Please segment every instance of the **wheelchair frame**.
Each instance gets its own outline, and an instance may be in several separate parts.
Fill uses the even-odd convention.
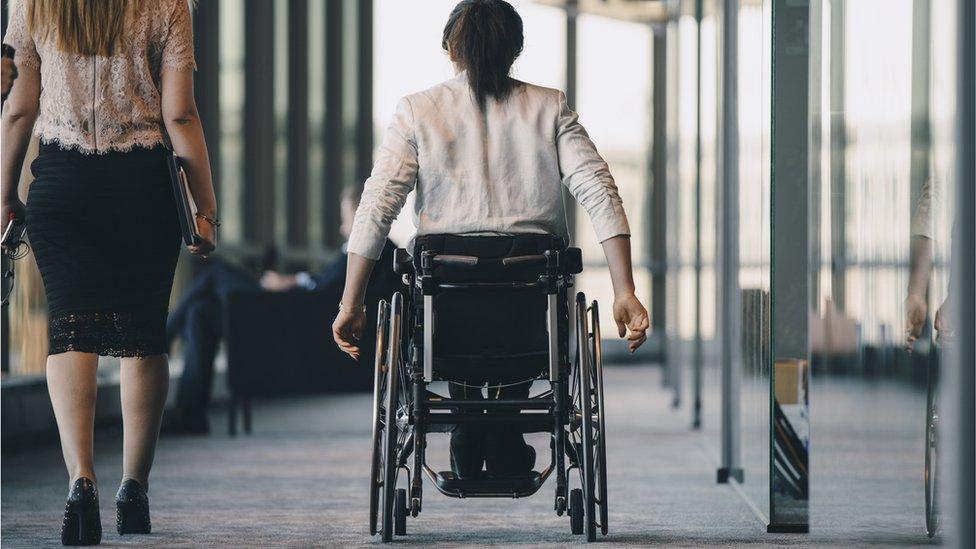
[[[602,359],[598,302],[587,306],[584,293],[575,294],[576,359],[572,362],[560,352],[559,331],[570,327],[559,319],[559,300],[573,285],[573,275],[581,272],[579,249],[563,250],[548,250],[544,254],[503,258],[504,266],[529,265],[545,266],[536,282],[444,282],[434,277],[434,266],[475,267],[480,258],[422,252],[418,274],[403,249],[398,250],[395,267],[409,287],[414,300],[405,311],[404,294],[395,292],[390,303],[381,300],[377,317],[369,525],[371,536],[380,533],[385,543],[406,532],[407,517],[417,517],[422,510],[423,492],[422,471],[442,494],[452,497],[526,497],[536,493],[554,472],[556,480],[554,510],[559,517],[568,511],[572,532],[594,542],[598,528],[604,536],[608,531],[608,516]],[[428,390],[428,383],[440,380],[433,368],[433,295],[446,291],[477,291],[482,289],[544,292],[547,296],[549,372],[525,382],[549,381],[550,389],[525,399],[464,400],[444,397]],[[518,426],[524,432],[550,432],[552,454],[548,467],[525,477],[458,479],[451,472],[438,473],[426,464],[427,433],[450,432],[452,426],[465,423],[499,423]],[[578,471],[579,487],[570,489],[571,471]],[[463,409],[486,410],[485,414],[451,413]],[[402,477],[407,488],[396,488]]]

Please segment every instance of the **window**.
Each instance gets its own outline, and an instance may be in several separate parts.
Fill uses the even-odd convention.
[[[222,221],[221,238],[224,243],[239,243],[243,238],[243,175],[244,71],[244,25],[245,9],[244,0],[222,0],[219,5],[220,33],[219,57],[220,63],[219,87],[220,99],[220,139],[218,144],[220,148],[221,174],[219,203]]]
[[[649,186],[648,173],[651,124],[651,71],[652,35],[650,26],[589,15],[581,15],[578,20],[578,98],[576,109],[580,114],[580,120],[608,164],[617,184],[631,226],[635,281],[638,295],[646,305],[650,293],[650,278],[645,227]],[[588,300],[596,299],[602,304],[601,325],[614,327],[610,305],[613,301],[612,287],[602,250],[585,210],[576,207],[576,245],[582,249],[586,269],[577,279],[577,291],[585,292]]]

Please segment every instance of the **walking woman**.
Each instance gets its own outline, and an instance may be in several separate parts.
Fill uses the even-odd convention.
[[[349,240],[347,275],[340,311],[332,327],[335,342],[356,359],[366,319],[363,306],[366,285],[393,221],[403,207],[408,193],[416,187],[415,214],[418,234],[510,235],[522,233],[553,234],[569,240],[561,192],[565,185],[588,213],[609,265],[614,293],[613,313],[620,336],[628,339],[631,352],[646,340],[648,313],[635,295],[628,223],[614,179],[561,92],[511,79],[508,73],[523,47],[523,20],[509,3],[501,0],[463,0],[454,8],[444,29],[442,44],[458,71],[456,77],[427,90],[401,99],[365,186]],[[479,474],[483,462],[492,470],[491,456],[475,455],[480,442],[457,428],[452,434],[452,464],[460,477]],[[506,438],[504,447],[491,449],[525,471],[531,468],[535,455],[519,433]]]
[[[2,114],[2,222],[26,216],[29,237],[44,284],[49,310],[49,350],[47,380],[69,477],[69,493],[62,526],[62,541],[66,546],[99,544],[101,532],[93,457],[93,427],[96,392],[96,369],[99,355],[121,356],[121,397],[124,436],[121,485],[117,493],[118,533],[149,533],[148,481],[168,386],[165,328],[168,302],[181,241],[174,196],[169,182],[166,159],[170,147],[183,160],[199,210],[197,227],[204,240],[189,251],[205,255],[215,247],[216,210],[208,154],[193,95],[194,52],[188,0],[17,0],[10,3],[9,27],[4,41],[15,48],[19,76]],[[40,153],[31,166],[34,177],[25,208],[18,198],[18,180],[32,130],[41,138]]]

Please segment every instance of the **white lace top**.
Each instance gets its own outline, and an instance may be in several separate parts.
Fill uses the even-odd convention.
[[[136,146],[149,148],[168,141],[161,116],[160,75],[163,66],[179,69],[195,69],[191,19],[187,0],[143,0],[126,25],[126,30],[111,57],[77,55],[58,50],[52,36],[41,42],[29,33],[25,0],[11,2],[8,29],[3,41],[16,49],[15,61],[20,70],[40,70],[40,111],[34,130],[44,143],[57,142],[61,147],[76,149],[84,153],[100,153],[129,150]]]

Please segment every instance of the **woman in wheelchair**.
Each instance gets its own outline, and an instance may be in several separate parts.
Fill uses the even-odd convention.
[[[598,525],[606,534],[606,494],[597,305],[588,306],[580,293],[576,305],[576,359],[571,358],[568,288],[581,268],[579,250],[570,249],[562,190],[565,186],[588,214],[606,255],[614,292],[613,314],[619,336],[627,338],[631,353],[645,342],[649,316],[634,292],[628,222],[613,177],[562,92],[515,80],[508,75],[523,46],[523,22],[513,7],[503,0],[463,0],[454,8],[444,29],[442,45],[457,69],[455,78],[400,100],[365,185],[348,244],[347,279],[332,334],[339,347],[358,360],[366,320],[363,304],[367,283],[394,220],[413,190],[416,232],[410,255],[398,256],[397,269],[410,284],[406,297],[396,294],[381,314],[377,358],[371,534],[381,520],[384,541],[403,531],[407,515],[420,512],[421,470],[429,474],[441,492],[457,497],[530,495],[553,470],[557,480],[555,509],[560,515],[568,509],[575,533],[582,533],[583,518],[591,540]],[[433,473],[424,460],[426,432],[451,431],[451,472]],[[534,473],[535,450],[525,442],[523,432],[552,432],[552,461],[542,473]],[[564,459],[581,474],[582,488],[570,493]],[[449,380],[449,400],[428,391],[428,382]],[[551,390],[529,397],[532,380],[548,380]],[[395,491],[399,470],[406,471],[409,488]]]

